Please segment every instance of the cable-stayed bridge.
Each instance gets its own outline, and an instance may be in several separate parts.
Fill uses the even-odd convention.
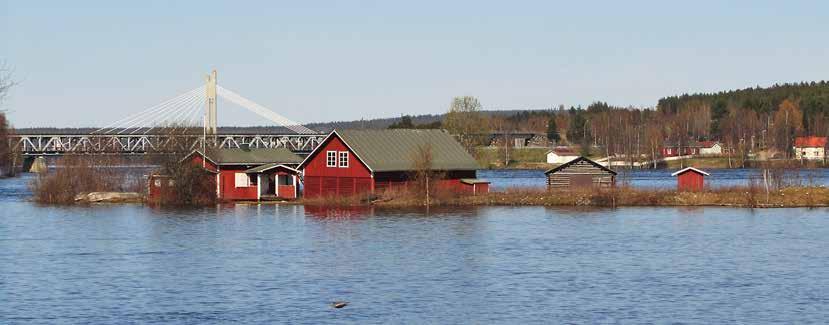
[[[323,135],[277,113],[217,84],[217,74],[215,70],[206,79],[205,85],[183,93],[144,110],[125,117],[98,129],[82,134],[20,134],[12,137],[13,146],[24,154],[30,156],[72,154],[135,154],[181,152],[210,147],[233,148],[276,148],[283,147],[299,153],[307,153],[314,149],[324,139]],[[237,105],[270,121],[279,132],[255,134],[221,134],[217,125],[217,110],[219,98]]]

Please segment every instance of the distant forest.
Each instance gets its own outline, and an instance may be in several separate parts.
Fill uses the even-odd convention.
[[[768,121],[786,99],[790,99],[797,103],[802,116],[803,134],[822,135],[827,135],[827,117],[829,117],[829,82],[825,81],[813,82],[808,83],[804,82],[800,83],[776,85],[766,88],[759,87],[713,93],[707,93],[666,97],[659,100],[657,106],[660,111],[675,114],[690,106],[702,104],[710,106],[713,132],[717,133],[721,121],[728,116],[730,110],[740,109],[750,111],[759,116],[766,116]]]

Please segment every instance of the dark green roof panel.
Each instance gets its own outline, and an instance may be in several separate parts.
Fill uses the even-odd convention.
[[[286,148],[262,148],[240,149],[235,148],[231,149],[224,148],[222,149],[214,149],[208,150],[207,157],[215,162],[219,164],[266,164],[270,163],[287,164],[299,164],[303,159]]]
[[[481,168],[476,160],[449,134],[442,130],[423,130],[393,129],[391,130],[350,130],[336,131],[345,143],[353,149],[356,155],[374,171],[403,171],[412,170],[414,163],[414,158],[419,147],[429,144],[431,148],[433,160],[432,165],[432,170],[475,170]]]

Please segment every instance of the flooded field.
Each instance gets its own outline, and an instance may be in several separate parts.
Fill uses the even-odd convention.
[[[535,207],[502,207],[396,210],[362,208],[332,209],[269,205],[232,205],[195,209],[160,209],[139,205],[109,205],[86,207],[37,206],[27,201],[26,179],[0,180],[0,323],[308,323],[691,323],[823,323],[828,318],[829,290],[829,210],[825,209],[630,208],[585,210]],[[349,301],[344,309],[329,308],[330,301]],[[518,177],[491,177],[497,186],[507,186],[504,180]]]

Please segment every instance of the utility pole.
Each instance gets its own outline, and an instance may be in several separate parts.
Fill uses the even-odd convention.
[[[790,132],[788,120],[788,109],[785,113],[785,144],[786,156],[787,160],[790,156],[789,155],[789,151],[790,145],[789,147],[790,139]]]

